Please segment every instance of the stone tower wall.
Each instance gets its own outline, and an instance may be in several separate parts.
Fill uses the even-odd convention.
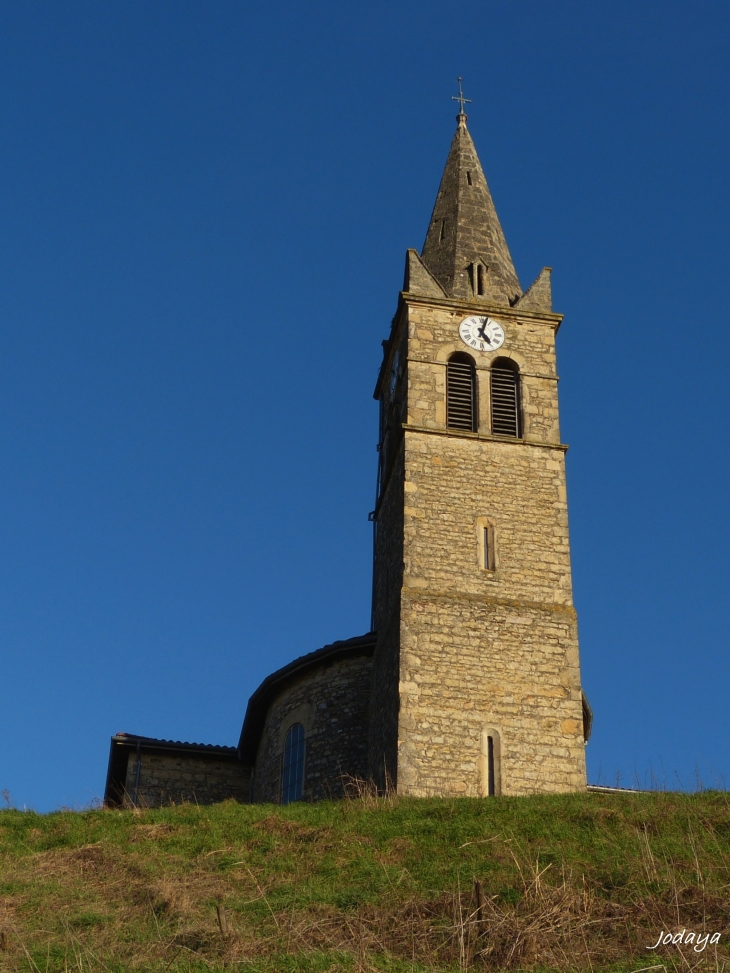
[[[401,596],[403,576],[404,474],[404,445],[403,424],[406,418],[408,389],[407,334],[403,329],[396,335],[390,359],[391,369],[381,397],[380,412],[379,476],[373,575],[373,630],[377,632],[377,643],[373,663],[369,740],[368,779],[374,781],[381,790],[397,785],[398,759],[397,745],[399,708]]]
[[[458,337],[458,325],[465,315],[486,310],[450,301],[422,301],[406,296],[408,384],[403,470],[403,581],[400,599],[399,648],[398,791],[412,795],[485,793],[485,732],[498,740],[502,794],[581,789],[586,785],[576,621],[572,600],[564,458],[565,448],[560,445],[554,341],[559,316],[490,308],[488,313],[503,325],[507,339],[498,353],[472,353],[477,365],[479,432],[471,433],[445,428],[445,364],[452,351],[469,351]],[[511,356],[520,367],[524,440],[507,440],[490,435],[489,366],[495,357]],[[480,564],[479,526],[493,523],[497,562],[492,572]],[[396,516],[384,503],[379,530],[384,536],[400,530]]]
[[[379,634],[373,662],[369,738],[368,779],[374,781],[381,790],[388,785],[397,785],[398,757],[397,753],[400,665],[401,592],[403,575],[404,471],[404,440],[401,433],[399,447],[395,455],[382,496],[375,547],[374,576],[374,609],[373,628]]]

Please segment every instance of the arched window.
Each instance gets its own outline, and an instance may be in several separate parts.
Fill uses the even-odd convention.
[[[301,723],[295,723],[290,728],[286,736],[283,757],[281,804],[287,804],[301,799],[303,787],[305,748],[305,737],[304,728]]]
[[[476,380],[474,360],[464,353],[457,352],[448,360],[446,370],[446,427],[476,431]]]
[[[509,358],[497,358],[491,367],[491,431],[495,434],[518,438],[522,435],[520,416],[520,383],[518,366]]]

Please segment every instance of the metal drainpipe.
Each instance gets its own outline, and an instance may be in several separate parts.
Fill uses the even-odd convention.
[[[137,760],[135,778],[135,784],[133,798],[133,807],[137,806],[141,767],[141,742],[138,741],[137,748]]]
[[[372,579],[370,630],[372,633],[375,629],[375,620],[376,576],[376,562],[377,540],[377,522],[374,515],[369,515],[369,519],[372,519],[373,526],[372,547],[373,551],[372,566]]]
[[[376,485],[376,501],[375,508],[372,512],[368,514],[368,520],[373,523],[373,536],[372,543],[373,547],[372,570],[371,595],[371,608],[370,629],[371,633],[375,628],[375,597],[376,593],[375,584],[375,565],[377,546],[377,525],[376,514],[380,498],[382,467],[382,442],[377,445],[378,459],[378,463]]]

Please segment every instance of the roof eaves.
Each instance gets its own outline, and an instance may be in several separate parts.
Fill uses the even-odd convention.
[[[138,745],[146,749],[175,750],[232,756],[237,755],[237,747],[161,739],[121,732],[112,737],[112,743],[136,748]]]

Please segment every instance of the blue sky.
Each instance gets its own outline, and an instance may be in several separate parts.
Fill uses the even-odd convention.
[[[562,431],[567,444],[571,535],[584,684],[596,714],[588,755],[590,780],[692,787],[730,780],[728,696],[728,311],[728,4],[720,2],[413,2],[247,4],[239,2],[78,2],[5,4],[0,12],[0,325],[0,546],[0,784],[19,807],[83,806],[103,792],[110,735],[118,731],[214,743],[236,743],[248,697],[267,673],[300,654],[368,629],[377,416],[372,391],[409,247],[421,247],[455,123],[455,77],[463,75],[472,131],[523,286],[552,265],[555,307],[566,316],[558,338]]]

